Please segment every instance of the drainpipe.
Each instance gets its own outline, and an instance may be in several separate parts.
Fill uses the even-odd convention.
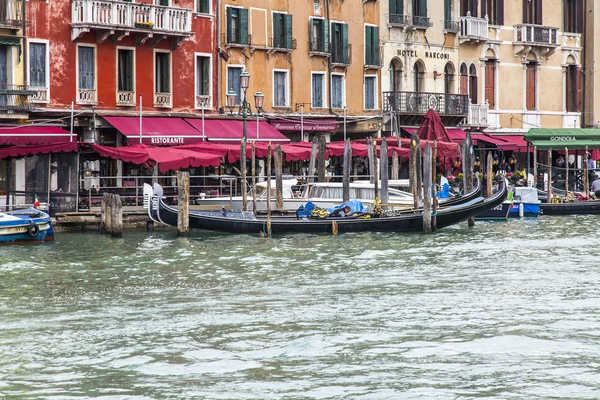
[[[583,32],[582,36],[583,44],[583,65],[582,100],[582,104],[581,117],[582,123],[579,125],[583,127],[588,127],[586,113],[586,103],[587,95],[586,97],[587,70],[588,70],[586,61],[587,49],[587,32],[586,34],[588,13],[587,6],[587,0],[584,0]],[[592,124],[593,126],[593,119]]]
[[[27,72],[28,50],[27,42],[26,21],[26,0],[21,0],[22,4],[21,10],[22,18],[22,25],[23,47],[22,55],[23,65],[23,85],[28,85],[29,83],[27,77]]]

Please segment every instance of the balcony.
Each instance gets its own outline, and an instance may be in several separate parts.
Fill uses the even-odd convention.
[[[297,40],[289,37],[281,36],[283,37],[274,37],[270,38],[269,43],[269,47],[275,51],[284,52],[291,52],[297,48]]]
[[[331,56],[331,62],[333,66],[340,66],[345,67],[349,66],[352,62],[352,44],[348,44],[346,48],[340,43],[335,42],[330,44],[330,47],[332,51]]]
[[[210,109],[211,107],[211,100],[212,100],[210,95],[196,95],[196,109]]]
[[[454,33],[458,33],[460,30],[460,23],[459,21],[445,20],[443,21],[444,25],[444,31],[447,32]]]
[[[77,89],[77,98],[76,103],[82,105],[96,105],[97,103],[97,90],[95,89]]]
[[[154,107],[159,108],[171,108],[172,106],[172,94],[170,93],[156,92],[154,94]]]
[[[312,38],[309,42],[309,55],[312,56],[318,55],[323,56],[330,56],[330,50],[329,43],[319,38]]]
[[[382,67],[383,63],[382,56],[383,50],[381,46],[366,45],[365,48],[365,69],[378,69]]]
[[[0,7],[0,28],[5,29],[10,29],[17,30],[22,28],[23,21],[22,10],[22,6],[23,4],[21,0],[1,0],[4,7]]]
[[[49,103],[49,88],[45,87],[37,87],[31,86],[30,89],[36,94],[34,94],[29,98],[29,102],[32,103]]]
[[[74,0],[72,4],[72,40],[75,41],[81,38],[86,32],[95,31],[97,35],[97,42],[102,43],[112,35],[114,41],[118,42],[133,32],[136,37],[136,45],[143,45],[148,39],[153,47],[162,39],[171,39],[173,49],[177,48],[185,38],[189,37],[193,34],[191,29],[192,15],[192,10],[178,7],[168,7],[149,4],[127,2],[115,0]]]
[[[515,56],[521,53],[528,53],[532,48],[536,48],[541,51],[542,55],[548,56],[554,52],[560,45],[558,41],[558,32],[560,28],[529,24],[522,24],[514,26],[514,52]]]
[[[118,90],[117,92],[117,96],[116,105],[119,106],[124,106],[129,107],[136,106],[135,97],[135,92],[133,91],[122,91]]]
[[[407,26],[411,24],[411,19],[408,15],[398,14],[389,14],[389,19],[388,24],[391,26],[402,27]]]
[[[36,91],[30,89],[24,85],[5,84],[0,86],[0,113],[8,113],[12,114],[19,113],[27,113],[31,111],[32,107],[30,104],[30,97],[36,94]]]
[[[489,119],[489,105],[486,100],[486,104],[471,104],[469,99],[469,106],[467,120],[466,124],[472,127],[487,127]]]
[[[467,95],[441,93],[419,92],[409,92],[401,91],[399,92],[383,92],[383,108],[384,112],[393,112],[401,115],[403,123],[412,124],[420,124],[422,117],[430,109],[434,109],[442,118],[443,122],[455,125],[462,121],[468,116],[469,108],[469,100]]]
[[[483,41],[487,41],[489,37],[488,34],[488,22],[487,18],[485,19],[470,16],[469,12],[467,16],[463,16],[459,18],[460,29],[459,34],[459,41],[461,44],[467,42],[477,43]]]
[[[420,16],[412,16],[411,18],[412,22],[412,26],[416,29],[425,30],[431,27],[432,25],[429,18],[428,17]]]
[[[246,37],[242,37],[238,32],[225,32],[221,34],[221,41],[225,46],[226,48],[235,47],[245,47],[252,46],[252,35],[247,35]]]

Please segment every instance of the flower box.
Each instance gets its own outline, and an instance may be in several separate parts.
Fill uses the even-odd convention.
[[[151,22],[136,22],[135,25],[136,28],[151,29],[153,28],[154,24]]]

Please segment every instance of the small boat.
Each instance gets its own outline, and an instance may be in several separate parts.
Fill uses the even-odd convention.
[[[513,199],[508,216],[509,218],[518,217],[537,217],[540,212],[540,208],[541,202],[538,198],[538,189],[531,187],[513,187],[514,192]]]
[[[411,210],[397,210],[384,212],[381,216],[368,214],[359,216],[317,218],[271,217],[271,230],[273,234],[286,233],[330,233],[335,230],[340,233],[351,232],[376,232],[380,231],[403,232],[423,232],[423,222],[422,209]],[[254,233],[265,232],[267,220],[265,217],[257,217],[251,212],[223,211],[189,211],[189,222],[190,228],[235,233]],[[478,197],[465,196],[464,203],[440,207],[437,212],[437,229],[443,228],[475,216],[502,203],[506,197],[507,193],[506,185],[502,184],[498,191],[492,196],[485,199],[479,195],[481,186],[477,183],[475,191]],[[177,226],[178,209],[165,204],[162,198],[162,188],[157,184],[153,190],[148,184],[144,189],[144,193],[149,196],[149,200],[144,203],[148,205],[148,214],[151,219],[172,226]]]
[[[31,243],[47,241],[55,239],[50,217],[47,213],[33,207],[25,209],[15,210],[8,212],[0,212],[0,244],[10,244]]]

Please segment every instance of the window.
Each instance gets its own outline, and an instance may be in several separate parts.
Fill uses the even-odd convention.
[[[311,99],[311,108],[325,108],[324,99],[324,92],[325,86],[324,82],[325,78],[325,73],[312,73],[311,92],[312,92]]]
[[[542,25],[542,0],[523,0],[523,23],[528,24],[533,24]]]
[[[228,67],[227,82],[227,92],[232,91],[237,95],[236,100],[236,105],[240,105],[242,95],[241,86],[240,76],[243,70],[242,67]]]
[[[412,1],[413,11],[413,16],[418,17],[427,17],[427,0],[414,0]]]
[[[376,91],[377,87],[376,76],[365,76],[364,84],[365,96],[365,109],[369,110],[376,109]]]
[[[251,42],[248,35],[248,10],[241,8],[227,7],[227,43],[244,44],[250,44]]]
[[[170,4],[169,5],[169,0],[155,0],[155,4],[158,5],[163,6],[167,6],[167,8]]]
[[[467,67],[465,63],[462,63],[460,67],[460,76],[459,89],[459,93],[462,95],[467,95],[468,93],[468,76]]]
[[[477,73],[476,68],[474,64],[471,64],[469,71],[469,94],[471,101],[472,104],[478,104],[478,96]]]
[[[486,13],[488,16],[488,20],[490,25],[504,25],[504,0],[482,0],[482,14],[485,18]]]
[[[423,90],[423,84],[425,72],[424,66],[422,62],[420,61],[416,61],[413,67],[413,91],[416,92],[422,92]]]
[[[394,58],[390,65],[390,91],[397,92],[402,91],[402,62],[398,58]]]
[[[273,13],[273,32],[272,47],[278,48],[293,49],[292,36],[292,15],[280,13]]]
[[[158,52],[155,55],[155,93],[171,93],[170,86],[170,81],[171,77],[170,70],[170,53]]]
[[[274,81],[273,88],[274,92],[273,99],[273,107],[288,107],[288,86],[287,71],[274,71]]]
[[[526,69],[526,110],[536,110],[536,79],[537,67],[536,63],[531,62],[527,64]]]
[[[331,25],[332,39],[332,63],[341,64],[349,64],[348,34],[348,25],[341,23],[332,23]]]
[[[471,15],[469,16],[477,17],[478,15],[478,0],[462,0],[460,3],[460,15],[462,16],[466,16]]]
[[[48,86],[47,78],[46,74],[47,70],[46,68],[47,64],[47,47],[46,43],[40,43],[30,42],[29,45],[30,58],[29,63],[29,74],[30,84],[32,87],[47,88]]]
[[[404,13],[404,3],[403,5],[404,0],[389,0],[389,14],[392,15],[403,15]]]
[[[365,26],[365,65],[374,66],[380,66],[379,38],[379,28],[375,26]]]
[[[332,90],[332,108],[340,109],[344,107],[345,77],[342,75],[336,74],[331,76],[332,82],[331,80]]]
[[[496,84],[495,79],[496,65],[497,61],[492,59],[490,60],[486,60],[485,65],[485,99],[489,104],[490,109],[495,107],[495,100]]]
[[[80,104],[96,104],[97,100],[95,82],[96,84],[95,67],[95,48],[86,46],[78,46],[78,83],[77,102]]]
[[[197,56],[196,61],[196,94],[203,96],[209,96],[211,91],[210,85],[211,79],[211,58],[207,56]]]
[[[196,11],[197,13],[206,14],[210,14],[210,0],[196,0]]]
[[[566,95],[566,112],[580,112],[581,110],[582,89],[581,82],[582,82],[581,75],[581,71],[578,66],[574,65],[568,65],[566,69]]]
[[[444,19],[445,23],[444,25],[444,29],[450,29],[452,24],[451,25],[452,19],[452,0],[444,0]]]
[[[563,2],[564,12],[563,10],[564,20],[564,31],[574,33],[583,33],[583,14],[584,16],[583,3],[582,5],[583,0],[564,0]]]
[[[134,58],[134,54],[133,50],[127,49],[118,49],[118,56],[117,87],[118,91],[134,92],[134,77],[133,79],[134,69],[133,62]]]
[[[321,19],[315,18],[310,19],[310,51],[317,52],[329,52],[329,36],[328,21]]]
[[[447,63],[444,68],[444,91],[447,95],[448,94],[454,93],[455,71],[455,69],[452,63]]]

